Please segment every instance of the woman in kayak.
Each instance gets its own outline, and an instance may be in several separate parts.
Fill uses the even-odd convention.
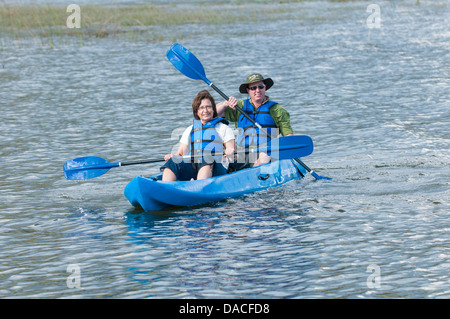
[[[239,132],[236,143],[238,147],[242,147],[246,149],[253,147],[258,147],[269,142],[269,140],[275,138],[280,134],[284,136],[289,136],[293,135],[293,130],[290,123],[290,116],[286,109],[266,96],[266,91],[270,89],[274,83],[271,78],[264,78],[261,74],[253,73],[247,77],[245,83],[241,84],[239,88],[240,93],[249,95],[249,98],[245,100],[238,100],[231,96],[229,100],[217,104],[218,115],[223,117],[230,122],[236,122]],[[272,158],[262,151],[258,157],[254,159],[247,156],[243,159],[238,158],[237,163],[230,163],[230,171],[256,166],[268,163]],[[235,106],[238,106],[266,131],[271,136],[267,136],[238,110]]]
[[[234,131],[227,125],[228,123],[225,119],[218,117],[215,101],[208,91],[204,90],[198,93],[193,101],[192,106],[194,118],[193,125],[189,126],[184,132],[180,140],[178,151],[174,154],[167,154],[164,158],[167,162],[160,168],[163,173],[162,181],[186,181],[196,179],[198,180],[220,175],[226,174],[227,170],[222,163],[223,155],[230,159],[234,159],[235,143]],[[182,156],[190,154],[191,158],[186,161],[172,156]]]

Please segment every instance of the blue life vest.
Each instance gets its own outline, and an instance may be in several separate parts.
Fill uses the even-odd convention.
[[[190,153],[192,156],[191,161],[197,163],[202,162],[202,156],[194,158],[195,155],[203,155],[203,159],[211,163],[214,161],[213,156],[219,156],[223,155],[224,149],[223,145],[223,141],[218,133],[215,129],[215,125],[219,122],[223,122],[225,125],[230,123],[221,117],[217,117],[208,122],[203,125],[200,120],[193,120],[193,126],[190,137],[191,137]]]
[[[269,108],[278,103],[272,101],[268,101],[262,105],[255,111],[253,106],[247,98],[244,102],[243,111],[250,116],[253,120],[261,125],[270,136],[269,137],[264,133],[249,120],[245,116],[241,114],[238,122],[239,134],[237,138],[237,145],[244,147],[254,146],[265,144],[272,138],[277,137],[279,132],[275,123],[270,114]]]

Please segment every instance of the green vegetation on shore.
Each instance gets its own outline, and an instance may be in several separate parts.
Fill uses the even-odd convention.
[[[6,48],[12,39],[17,46],[18,40],[27,40],[31,38],[34,43],[53,46],[59,43],[79,42],[82,44],[89,39],[120,36],[132,40],[157,41],[176,41],[189,37],[217,34],[225,34],[229,36],[239,36],[258,33],[258,24],[276,21],[303,21],[307,20],[317,22],[337,18],[333,11],[318,11],[311,16],[302,6],[297,6],[296,3],[315,0],[280,0],[276,1],[266,0],[203,1],[159,3],[137,3],[130,5],[104,5],[100,4],[80,5],[80,27],[72,28],[68,26],[68,20],[75,21],[71,18],[74,11],[68,10],[68,6],[52,4],[42,5],[37,5],[31,0],[29,5],[6,5],[4,1],[0,0],[0,50]],[[327,0],[331,2],[344,2],[353,0]]]
[[[288,7],[272,5],[268,2],[263,2],[256,5],[245,6],[241,3],[218,2],[213,4],[197,4],[193,5],[173,4],[139,4],[127,6],[123,5],[110,6],[106,5],[80,5],[81,28],[67,28],[67,19],[72,13],[67,11],[66,6],[48,5],[10,6],[4,4],[0,5],[0,26],[2,33],[12,35],[15,39],[30,36],[34,38],[73,36],[83,37],[87,36],[102,37],[110,36],[124,33],[133,35],[147,33],[147,40],[162,40],[168,37],[172,39],[177,36],[176,32],[168,32],[168,28],[186,25],[231,25],[240,21],[255,22],[265,19],[277,19],[281,14],[290,12]]]

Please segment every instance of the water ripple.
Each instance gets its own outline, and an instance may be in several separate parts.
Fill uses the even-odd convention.
[[[4,160],[0,172],[2,200],[0,204],[0,259],[0,296],[7,298],[406,298],[449,298],[448,286],[449,174],[449,124],[448,7],[439,1],[412,6],[408,1],[382,4],[382,28],[369,30],[365,25],[367,2],[312,2],[291,3],[292,11],[277,22],[257,23],[257,33],[243,32],[246,23],[216,29],[216,35],[202,33],[199,26],[192,26],[196,33],[182,42],[203,61],[208,77],[227,94],[242,97],[236,89],[247,73],[256,71],[275,79],[269,95],[289,110],[295,133],[313,136],[315,152],[304,161],[320,174],[333,177],[333,181],[316,181],[311,176],[263,192],[200,207],[145,213],[130,206],[123,195],[124,186],[135,176],[157,173],[160,163],[113,169],[97,179],[77,182],[64,180],[61,167],[67,159],[94,154],[113,162],[161,157],[172,149],[179,135],[168,128],[185,128],[191,119],[191,100],[197,90],[205,89],[204,83],[184,78],[164,57],[170,42],[151,43],[114,38],[87,41],[84,46],[70,45],[50,49],[33,44],[5,47],[1,53],[0,83],[4,89],[0,103],[1,124],[0,154]],[[68,288],[69,265],[80,266],[81,288]],[[380,288],[368,287],[368,265],[380,267]]]

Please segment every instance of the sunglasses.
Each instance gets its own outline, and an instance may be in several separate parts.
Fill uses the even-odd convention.
[[[253,91],[257,89],[258,88],[261,90],[265,88],[265,85],[263,84],[259,84],[261,85],[255,86],[257,85],[249,87],[249,89]]]

